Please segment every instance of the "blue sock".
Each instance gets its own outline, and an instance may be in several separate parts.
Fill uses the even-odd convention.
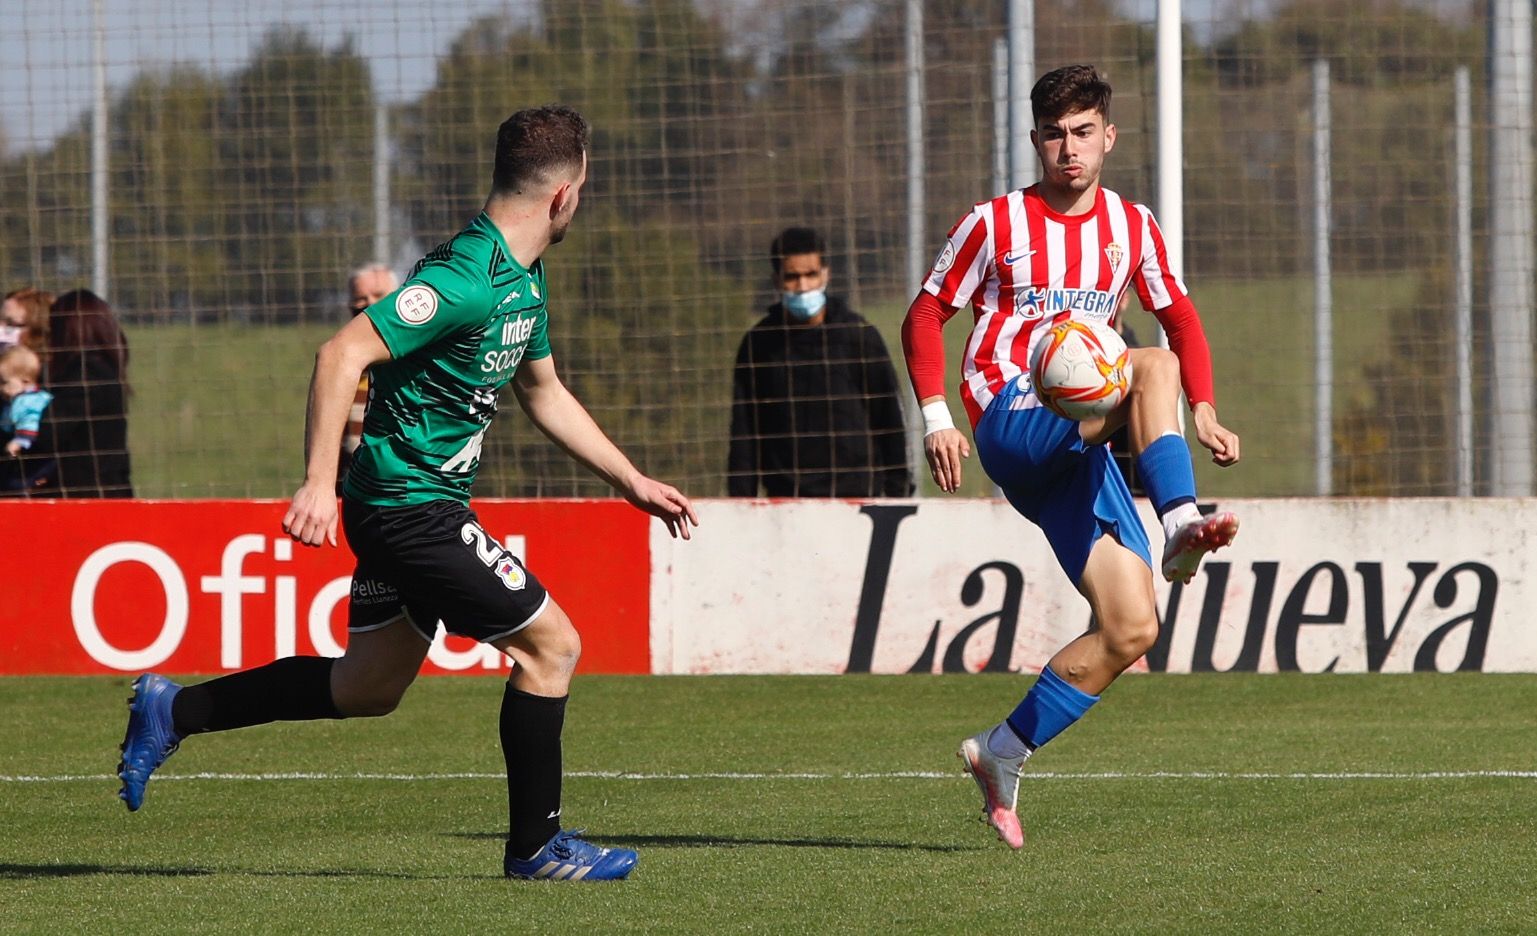
[[[1158,437],[1136,457],[1136,472],[1147,492],[1150,501],[1160,517],[1182,504],[1196,502],[1196,487],[1190,451],[1183,437],[1172,433]]]
[[[1069,684],[1047,666],[1042,671],[1036,683],[1007,719],[1007,723],[1020,738],[1035,748],[1045,744],[1080,718],[1100,697],[1087,694]]]

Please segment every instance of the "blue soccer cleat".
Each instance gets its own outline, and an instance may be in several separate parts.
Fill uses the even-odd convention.
[[[122,758],[118,766],[118,775],[124,784],[118,795],[132,812],[142,807],[146,785],[151,775],[178,747],[181,738],[174,730],[172,716],[172,700],[182,687],[158,674],[146,673],[137,678],[134,684],[135,694],[129,702],[130,712],[127,730],[121,748]]]
[[[504,870],[507,877],[529,880],[599,881],[608,880],[621,880],[627,877],[639,859],[635,851],[617,848],[601,848],[579,838],[583,830],[561,830],[532,857],[527,859],[517,859],[509,855],[504,859]]]

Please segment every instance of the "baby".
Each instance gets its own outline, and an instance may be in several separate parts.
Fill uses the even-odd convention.
[[[0,391],[8,402],[0,413],[0,435],[10,436],[5,448],[8,455],[17,456],[31,447],[38,435],[43,414],[52,399],[52,394],[39,388],[37,383],[41,366],[37,354],[23,345],[15,345],[0,352]]]

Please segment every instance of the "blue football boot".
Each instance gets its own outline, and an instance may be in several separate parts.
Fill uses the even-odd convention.
[[[506,877],[529,880],[579,881],[621,880],[629,875],[639,858],[635,851],[618,848],[601,848],[579,838],[583,830],[561,830],[532,857],[527,859],[518,859],[508,854],[503,861]]]
[[[142,806],[147,782],[152,774],[178,747],[181,738],[174,730],[172,716],[172,700],[182,687],[160,675],[147,673],[137,678],[134,684],[135,694],[129,702],[130,712],[127,730],[121,748],[122,758],[118,766],[118,775],[123,784],[119,796],[131,811],[136,811]]]

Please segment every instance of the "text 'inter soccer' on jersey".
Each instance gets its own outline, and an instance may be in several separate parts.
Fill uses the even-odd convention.
[[[1163,237],[1149,209],[1102,188],[1091,211],[1070,217],[1051,210],[1033,185],[978,204],[953,227],[923,286],[950,310],[972,305],[975,322],[963,356],[961,394],[973,427],[1000,387],[1027,372],[1033,341],[1047,330],[1037,326],[1072,319],[1114,324],[1123,295],[1132,286],[1148,312],[1164,310],[1188,295],[1184,284],[1169,267]]]
[[[521,362],[550,356],[543,261],[526,270],[513,258],[496,227],[483,212],[464,230],[426,255],[399,289],[365,311],[393,357],[370,368],[371,384],[361,443],[343,489],[345,498],[384,507],[448,498],[468,504],[484,437],[497,408],[498,391],[512,378]]]

